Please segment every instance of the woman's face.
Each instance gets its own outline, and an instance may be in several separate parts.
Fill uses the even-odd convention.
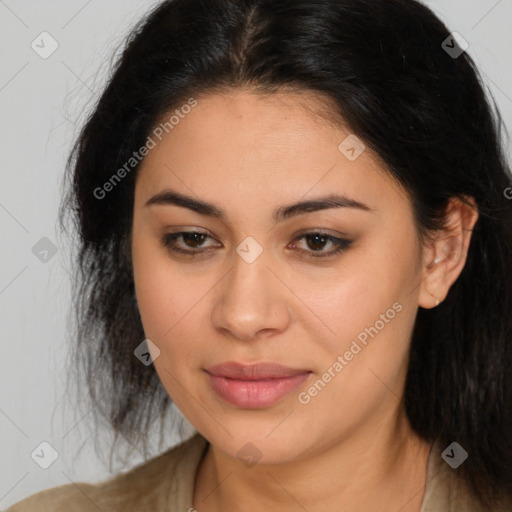
[[[141,165],[136,183],[132,238],[133,264],[136,294],[146,337],[161,351],[153,362],[166,391],[185,416],[213,445],[235,458],[248,454],[264,463],[288,462],[329,447],[353,435],[372,437],[400,411],[411,334],[417,310],[423,266],[410,200],[367,150],[355,143],[349,130],[335,128],[304,105],[315,106],[314,96],[281,93],[266,97],[239,91],[197,98],[197,105],[159,138]],[[216,365],[233,361],[243,366],[272,362],[292,370],[284,375],[265,365],[256,370],[214,369]],[[171,200],[170,192],[188,197],[189,204],[207,203],[215,209],[185,207]],[[180,236],[176,234],[193,231],[200,234]]]

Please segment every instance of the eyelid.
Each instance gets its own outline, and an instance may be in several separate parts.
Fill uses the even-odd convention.
[[[325,236],[330,236],[334,238],[344,238],[348,239],[351,237],[346,233],[341,231],[335,230],[328,228],[323,228],[317,227],[319,228],[305,228],[298,231],[294,234],[294,238],[309,234],[321,234]]]
[[[327,229],[323,228],[307,228],[295,234],[292,240],[293,247],[296,247],[296,242],[308,236],[318,235],[325,238],[336,247],[329,251],[319,251],[298,249],[300,257],[315,260],[322,258],[336,257],[340,253],[347,249],[352,245],[353,241],[344,234],[340,237],[329,234]],[[169,233],[165,233],[161,239],[162,245],[170,252],[184,255],[191,258],[211,253],[214,247],[208,246],[204,248],[190,249],[180,249],[171,243],[184,235],[197,234],[205,236],[213,240],[217,240],[208,230],[192,229]]]
[[[291,241],[294,243],[298,240],[305,238],[309,235],[319,235],[325,238],[332,243],[333,243],[335,248],[329,251],[317,251],[299,250],[299,253],[305,254],[305,257],[311,260],[317,260],[321,258],[333,259],[353,244],[353,241],[345,236],[341,237],[335,236],[328,233],[321,229],[315,230],[307,230],[301,234],[299,234]]]
[[[182,230],[174,232],[168,232],[163,235],[161,239],[161,242],[164,247],[170,251],[183,254],[195,255],[199,255],[202,253],[209,252],[212,248],[211,246],[206,248],[194,250],[193,249],[187,250],[182,250],[172,246],[171,242],[176,240],[184,235],[196,234],[203,235],[213,240],[217,240],[209,231],[196,230],[190,229],[192,230]]]

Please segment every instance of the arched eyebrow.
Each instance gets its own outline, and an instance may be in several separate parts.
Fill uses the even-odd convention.
[[[329,209],[338,208],[350,208],[375,213],[375,210],[361,202],[343,195],[337,194],[331,194],[319,197],[281,206],[275,209],[273,213],[274,222],[278,223],[298,215]],[[145,204],[146,207],[154,205],[173,205],[189,209],[201,215],[212,217],[223,221],[227,221],[227,215],[222,209],[211,203],[188,196],[170,189],[165,189],[151,197]]]

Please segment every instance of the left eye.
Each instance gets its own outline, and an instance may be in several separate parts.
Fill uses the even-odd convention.
[[[309,253],[308,257],[316,258],[332,256],[349,247],[353,243],[349,240],[336,237],[320,232],[311,232],[300,235],[293,242],[291,247],[296,248],[296,242],[305,239],[307,246],[312,250],[299,250],[303,253]],[[196,249],[201,249],[206,239],[213,238],[207,234],[202,232],[193,231],[187,232],[168,233],[164,235],[161,241],[163,246],[173,252],[181,253],[187,255],[193,256],[197,254],[208,252],[213,247],[210,246],[202,250],[193,250]],[[329,243],[333,245],[334,249],[327,251],[321,251]],[[177,243],[180,239],[184,243],[185,249]]]
[[[308,255],[315,258],[332,256],[349,247],[353,243],[349,240],[319,232],[305,233],[295,240],[305,240],[307,245],[313,251],[304,251],[312,253]],[[335,247],[329,251],[320,251],[328,243]]]

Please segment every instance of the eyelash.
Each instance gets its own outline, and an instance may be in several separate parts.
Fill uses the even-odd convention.
[[[335,249],[328,252],[321,252],[303,250],[302,253],[309,253],[308,258],[314,259],[332,257],[349,247],[352,243],[352,241],[326,234],[321,231],[312,231],[301,235],[294,239],[294,242],[305,238],[317,235],[333,243],[336,247]],[[212,238],[206,233],[198,231],[184,231],[186,232],[167,233],[162,237],[161,242],[164,247],[170,251],[194,257],[198,254],[204,253],[209,251],[209,249],[203,250],[185,250],[177,248],[175,244],[176,240],[184,235],[203,235],[208,238]]]

